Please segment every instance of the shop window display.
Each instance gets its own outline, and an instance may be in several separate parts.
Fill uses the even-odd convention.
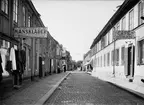
[[[0,48],[1,60],[3,61],[1,63],[3,71],[2,76],[6,76],[4,77],[10,76],[10,74],[6,69],[6,64],[9,59],[9,54],[10,42],[4,40],[0,40],[2,41],[2,44]]]

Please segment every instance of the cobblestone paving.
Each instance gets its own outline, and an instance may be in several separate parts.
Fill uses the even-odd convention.
[[[87,74],[83,73],[73,73],[69,75],[66,80],[65,79],[62,83],[56,90],[53,94],[47,101],[45,104],[46,105],[144,105],[144,100],[128,92],[113,85],[106,82],[100,80]]]

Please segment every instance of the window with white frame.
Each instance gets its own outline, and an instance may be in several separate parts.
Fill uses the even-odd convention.
[[[140,25],[144,22],[143,21],[141,18],[143,15],[143,3],[141,1],[138,5],[138,25]]]
[[[121,23],[121,30],[126,30],[126,19],[127,18],[123,17]]]
[[[24,6],[23,5],[22,11],[23,9],[23,24],[25,28],[26,25],[26,10]]]
[[[132,9],[129,13],[129,30],[132,30],[134,27],[134,10]]]
[[[1,0],[1,9],[4,13],[8,14],[8,0]]]
[[[101,40],[101,48],[102,50],[105,46],[105,36],[103,36]]]
[[[111,44],[112,40],[112,28],[109,32],[110,42]]]
[[[18,14],[18,0],[14,0],[13,3],[13,21],[17,22]]]

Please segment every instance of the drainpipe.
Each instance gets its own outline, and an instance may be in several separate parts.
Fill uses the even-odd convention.
[[[114,31],[114,47],[113,56],[114,54],[113,59],[113,77],[115,77],[115,40],[116,42],[115,35],[115,28]]]
[[[35,80],[34,79],[35,73],[35,38],[32,38],[32,63],[31,76],[31,81]]]

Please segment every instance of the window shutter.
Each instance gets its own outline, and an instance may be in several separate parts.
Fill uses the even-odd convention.
[[[124,60],[124,73],[127,77],[128,73],[128,47],[125,47]]]
[[[137,65],[141,64],[140,63],[140,53],[141,55],[140,48],[141,50],[140,42],[138,42],[137,45],[138,50],[136,51],[138,51],[137,54]]]

